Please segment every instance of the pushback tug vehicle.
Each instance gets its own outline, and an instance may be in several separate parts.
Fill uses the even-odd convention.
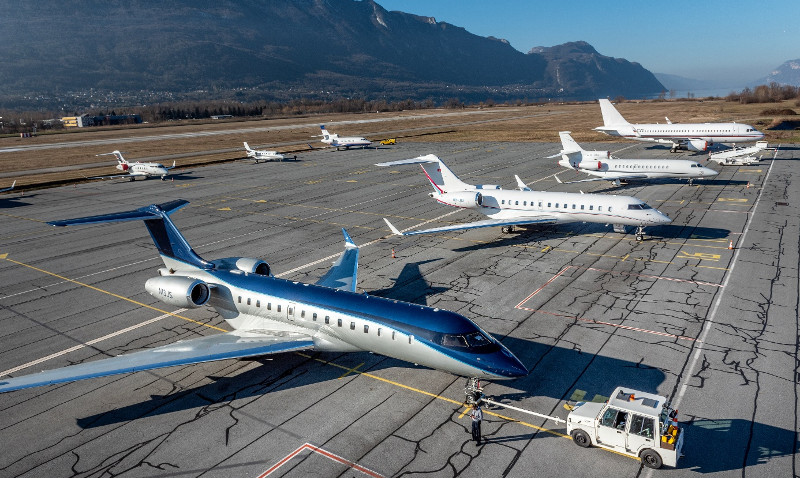
[[[671,409],[665,397],[617,386],[609,400],[604,403],[588,402],[578,402],[573,408],[567,418],[567,432],[576,444],[582,447],[595,446],[608,449],[633,457],[638,457],[645,466],[656,469],[664,465],[675,467],[681,454],[684,438],[683,431],[676,422],[677,410]]]

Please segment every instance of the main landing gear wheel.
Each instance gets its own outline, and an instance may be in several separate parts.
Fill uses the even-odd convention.
[[[513,233],[514,231],[514,226],[512,225],[508,225],[510,226],[501,226],[501,232],[504,233]]]
[[[589,436],[585,431],[580,429],[576,429],[571,433],[573,441],[579,446],[582,447],[587,448],[591,446],[591,440]]]

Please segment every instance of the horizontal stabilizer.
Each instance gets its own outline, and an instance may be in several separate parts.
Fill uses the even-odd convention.
[[[56,221],[47,222],[54,226],[60,226],[81,225],[98,223],[115,222],[152,219],[160,217],[160,214],[153,210],[153,206],[149,206],[130,211],[85,217]],[[190,203],[185,200],[178,199],[157,206],[161,211],[170,214],[186,206]]]
[[[414,164],[431,163],[435,163],[440,161],[436,155],[432,154],[421,156],[414,158],[403,160],[388,162],[374,164],[381,167],[403,165]]]

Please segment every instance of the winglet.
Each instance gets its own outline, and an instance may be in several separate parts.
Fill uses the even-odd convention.
[[[563,183],[557,175],[558,174],[555,174],[553,175],[555,179],[559,184],[563,184]]]
[[[402,235],[404,234],[400,231],[387,220],[389,219],[383,218],[383,219],[388,226],[394,235]]]
[[[345,243],[345,247],[348,248],[356,248],[358,247],[344,228],[342,228],[343,236],[344,234]]]
[[[531,188],[524,183],[519,177],[518,175],[514,175],[517,182],[518,187],[520,191],[531,191]]]

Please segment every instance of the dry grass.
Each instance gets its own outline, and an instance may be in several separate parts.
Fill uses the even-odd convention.
[[[519,107],[468,108],[464,110],[431,110],[385,113],[327,115],[266,120],[170,123],[161,125],[139,125],[123,128],[75,130],[57,134],[45,134],[25,139],[14,137],[0,138],[0,147],[40,144],[81,142],[102,139],[124,138],[205,131],[234,130],[231,134],[187,138],[165,139],[113,145],[83,145],[56,149],[0,153],[0,173],[23,171],[32,171],[31,175],[14,176],[19,187],[32,187],[53,181],[72,180],[115,172],[113,156],[95,157],[119,148],[129,160],[187,153],[197,153],[177,160],[178,167],[242,158],[241,142],[246,141],[254,145],[300,142],[302,145],[275,149],[293,154],[307,149],[306,142],[320,148],[318,124],[346,120],[392,119],[386,121],[330,128],[341,135],[363,135],[374,140],[392,136],[404,141],[450,141],[557,142],[559,131],[570,130],[578,142],[610,141],[614,139],[591,130],[603,123],[597,102],[588,103]],[[627,102],[617,105],[620,113],[632,123],[663,122],[666,115],[674,122],[716,122],[733,121],[752,124],[765,133],[770,143],[800,143],[800,134],[796,131],[767,131],[766,127],[785,118],[760,116],[765,104],[742,104],[716,101],[667,101]],[[54,173],[32,172],[44,168],[86,164],[84,169]],[[283,130],[248,132],[248,128],[272,128],[286,125],[309,125]],[[769,105],[777,108],[790,107],[792,102]],[[0,188],[13,179],[0,180]],[[107,159],[107,166],[95,167]],[[213,151],[238,148],[232,152]],[[388,133],[402,130],[412,131]]]

